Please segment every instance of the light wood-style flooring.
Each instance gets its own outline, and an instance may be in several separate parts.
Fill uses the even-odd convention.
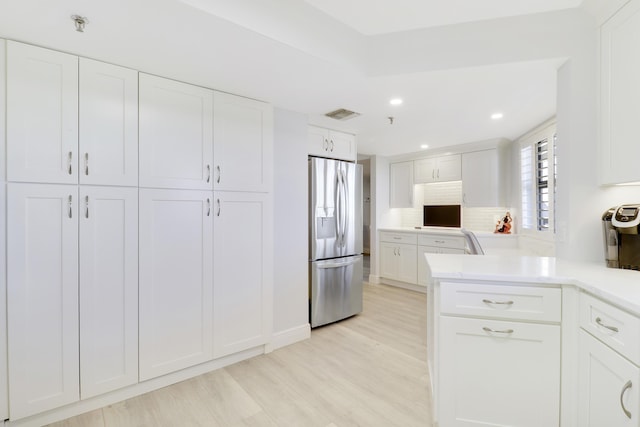
[[[375,426],[431,427],[431,400],[426,359],[426,295],[402,289],[365,283],[363,314],[334,324],[312,330],[311,339],[272,352],[180,383],[51,425],[57,427],[210,426],[233,427],[250,426],[315,427]]]

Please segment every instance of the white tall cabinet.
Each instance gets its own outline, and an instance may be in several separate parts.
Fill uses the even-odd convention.
[[[8,274],[0,276],[0,309],[7,307],[7,316],[0,316],[0,418],[38,424],[62,407],[65,417],[95,402],[136,394],[255,353],[262,345],[265,352],[272,335],[273,240],[273,109],[266,103],[150,75],[125,68],[15,42],[0,42],[0,199],[0,239],[8,244],[0,248],[0,268]],[[213,361],[246,350],[245,355]]]
[[[78,186],[10,183],[8,190],[8,326],[10,414],[12,418],[19,418],[76,401],[79,396],[78,275]]]
[[[139,234],[140,256],[139,273],[140,277],[139,330],[140,380],[146,380],[207,361],[212,359],[213,249],[212,192],[192,190],[139,189],[140,227]]]
[[[136,383],[138,378],[138,188],[81,186],[79,195],[80,251],[80,367],[81,395],[83,399]]]

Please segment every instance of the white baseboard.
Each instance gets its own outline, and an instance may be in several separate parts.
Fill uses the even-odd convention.
[[[409,283],[394,280],[385,278],[381,278],[379,283],[410,290],[422,293],[427,293],[427,288],[426,286]]]
[[[310,324],[307,323],[290,329],[274,333],[270,345],[270,350],[275,350],[310,338]]]

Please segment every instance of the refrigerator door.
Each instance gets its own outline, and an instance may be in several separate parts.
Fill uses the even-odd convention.
[[[362,171],[361,166],[351,163],[328,159],[316,158],[311,157],[309,161],[309,181],[310,185],[309,200],[310,225],[309,230],[309,252],[311,260],[326,259],[362,253]]]
[[[362,255],[311,262],[310,267],[311,288],[310,293],[311,299],[310,304],[310,317],[311,327],[316,327],[337,321],[361,312],[363,307],[362,297],[363,293],[363,262]]]

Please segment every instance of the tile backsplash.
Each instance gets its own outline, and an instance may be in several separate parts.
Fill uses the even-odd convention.
[[[427,204],[431,205],[446,204],[462,204],[462,181],[454,181],[452,182],[436,183],[417,185],[414,186],[414,204],[415,208],[401,209],[401,227],[407,227],[422,226],[423,216],[423,205]],[[497,221],[510,209],[506,207],[490,208],[463,208],[462,213],[462,226],[473,231],[483,231],[490,232],[494,231]]]

